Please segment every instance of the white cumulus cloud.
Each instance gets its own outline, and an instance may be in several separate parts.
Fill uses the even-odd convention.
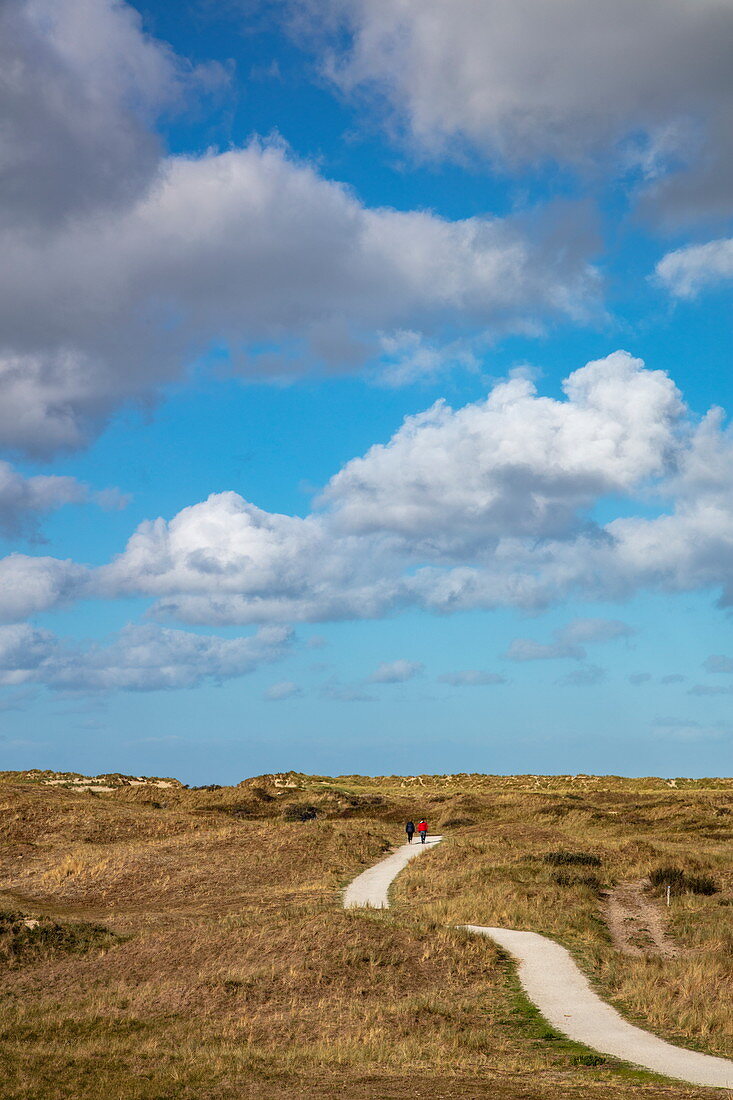
[[[495,386],[487,399],[455,411],[441,401],[424,413],[409,418],[388,444],[374,446],[364,457],[352,460],[330,481],[323,495],[339,528],[349,532],[384,531],[430,541],[432,547],[486,545],[487,540],[516,536],[561,537],[579,528],[589,505],[605,493],[626,493],[645,478],[661,475],[674,442],[675,425],[682,411],[679,393],[664,372],[643,370],[642,362],[621,351],[573,372],[564,383],[566,402],[539,397],[532,382],[521,376]]]
[[[5,263],[0,274],[0,444],[38,454],[79,445],[123,401],[144,399],[214,345],[228,350],[235,372],[279,379],[318,368],[360,370],[369,357],[376,358],[406,329],[439,338],[444,326],[457,326],[468,334],[522,329],[549,316],[581,316],[596,296],[597,279],[587,262],[588,241],[534,241],[519,220],[475,217],[452,222],[426,212],[366,208],[346,187],[323,178],[309,165],[293,160],[281,146],[252,143],[246,148],[197,158],[175,157],[163,161],[147,190],[126,208],[100,216],[77,217],[45,236],[0,232]]]
[[[691,415],[670,377],[621,351],[569,374],[562,400],[540,396],[524,377],[497,384],[486,399],[455,410],[442,403],[406,421],[391,439],[348,463],[331,480],[306,517],[266,512],[233,492],[217,493],[170,518],[144,521],[115,560],[96,570],[57,560],[15,555],[0,561],[0,576],[15,581],[0,589],[0,614],[7,622],[85,595],[149,597],[156,618],[211,625],[377,618],[415,606],[441,613],[508,605],[536,611],[572,594],[593,599],[620,599],[640,590],[717,590],[724,606],[733,600],[733,510],[730,487],[733,476],[733,437],[719,409],[698,420]],[[525,642],[511,653],[514,657],[585,656],[585,646],[630,633],[616,620],[578,619],[547,643]],[[622,499],[622,517],[600,523],[597,508]]]

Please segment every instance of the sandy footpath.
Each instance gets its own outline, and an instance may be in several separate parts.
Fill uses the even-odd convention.
[[[593,1049],[669,1077],[685,1081],[691,1084],[733,1089],[733,1061],[700,1053],[675,1046],[629,1023],[614,1009],[597,996],[567,950],[553,940],[533,932],[467,925],[467,930],[490,937],[519,961],[518,976],[528,996],[552,1026],[572,1039]]]
[[[665,1076],[697,1085],[733,1089],[733,1061],[700,1053],[675,1046],[625,1021],[619,1013],[594,993],[587,979],[577,966],[567,950],[553,940],[533,932],[472,925],[464,925],[465,930],[489,937],[519,961],[518,975],[525,992],[551,1026],[568,1037],[590,1048]],[[391,883],[410,860],[428,851],[444,838],[435,835],[424,845],[416,841],[411,845],[406,844],[353,880],[344,893],[343,904],[345,908],[362,907],[389,908],[388,890]]]
[[[389,908],[388,890],[391,883],[410,860],[430,850],[442,840],[442,836],[429,836],[424,844],[416,838],[410,845],[406,843],[380,862],[361,874],[349,884],[344,894],[343,904],[345,908],[361,907],[382,908]]]

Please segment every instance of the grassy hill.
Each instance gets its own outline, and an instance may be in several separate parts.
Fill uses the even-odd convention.
[[[656,1081],[580,1050],[552,1033],[520,997],[510,963],[491,943],[454,929],[456,922],[502,924],[547,932],[568,945],[602,992],[641,1024],[684,1043],[733,1057],[733,1014],[729,994],[733,978],[733,781],[521,776],[315,777],[291,773],[262,776],[228,787],[188,788],[171,778],[0,772],[0,1075],[3,1100],[113,1097],[122,1100],[231,1100],[252,1097],[446,1098],[701,1097],[708,1091]],[[679,953],[668,959],[643,946],[635,956],[616,951],[603,918],[608,890],[670,867],[682,873],[671,897],[668,932]],[[424,813],[451,841],[408,868],[395,887],[393,908],[386,913],[341,912],[338,894],[347,881],[401,840],[404,820]],[[708,882],[710,894],[687,889]]]

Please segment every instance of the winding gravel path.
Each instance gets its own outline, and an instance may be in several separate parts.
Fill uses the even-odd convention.
[[[345,908],[375,908],[380,909],[389,907],[388,890],[391,883],[410,860],[430,850],[444,838],[440,836],[429,836],[424,844],[417,839],[411,844],[406,843],[380,862],[361,874],[349,884],[344,894],[343,904]]]
[[[553,1027],[573,1039],[597,1051],[643,1067],[657,1073],[693,1084],[733,1089],[733,1061],[707,1055],[675,1046],[629,1023],[614,1009],[599,998],[566,949],[554,941],[537,933],[479,926],[465,925],[466,930],[491,938],[519,961],[518,976],[529,998]]]
[[[570,1038],[593,1049],[668,1077],[698,1085],[733,1089],[733,1061],[700,1053],[675,1046],[625,1021],[618,1012],[599,998],[566,949],[552,940],[537,933],[465,924],[465,930],[489,937],[519,961],[518,976],[527,995],[553,1027]],[[344,907],[389,907],[388,892],[390,884],[411,859],[434,847],[443,837],[431,837],[426,844],[403,845],[388,857],[357,877],[344,892]]]

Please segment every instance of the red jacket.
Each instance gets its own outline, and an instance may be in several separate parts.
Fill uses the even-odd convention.
[[[416,828],[420,832],[427,832],[428,828],[427,822],[421,821]]]

